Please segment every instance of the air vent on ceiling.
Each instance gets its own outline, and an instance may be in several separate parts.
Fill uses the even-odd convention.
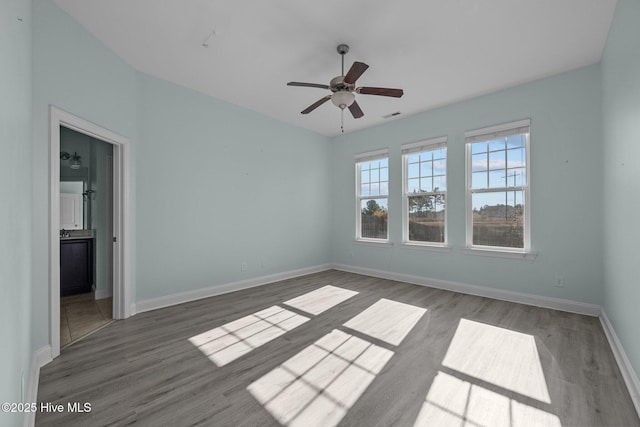
[[[382,116],[385,120],[386,119],[397,116],[401,114],[401,112],[397,111],[399,112],[396,112]]]

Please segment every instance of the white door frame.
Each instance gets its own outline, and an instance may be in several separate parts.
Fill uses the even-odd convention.
[[[63,126],[113,145],[113,235],[116,240],[113,245],[113,312],[115,320],[127,318],[131,315],[131,290],[129,272],[130,248],[129,236],[130,224],[130,208],[129,204],[130,190],[130,143],[128,139],[116,133],[60,109],[50,105],[50,115],[49,150],[50,158],[49,183],[50,187],[49,204],[49,271],[50,305],[50,340],[52,359],[60,355],[60,249],[59,236],[60,214],[59,198],[60,190],[60,127]]]

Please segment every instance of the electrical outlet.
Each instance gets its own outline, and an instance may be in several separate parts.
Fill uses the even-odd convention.
[[[555,286],[558,287],[564,287],[565,285],[565,280],[564,276],[560,275],[556,275],[556,279]]]
[[[248,263],[245,261],[244,260],[241,264],[241,271],[243,271],[243,272],[248,270]]]

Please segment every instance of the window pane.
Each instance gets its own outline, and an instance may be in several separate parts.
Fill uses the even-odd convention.
[[[407,170],[407,177],[410,178],[415,178],[419,177],[419,166],[418,162],[413,164],[409,164]]]
[[[408,163],[416,163],[420,161],[420,157],[419,153],[412,153],[414,154],[409,154],[407,158]]]
[[[433,156],[432,152],[430,151],[425,151],[420,153],[420,161],[428,161],[432,160]]]
[[[435,176],[433,182],[433,187],[434,187],[433,191],[446,191],[446,177],[444,176]]]
[[[369,171],[368,169],[366,170],[362,170],[361,173],[361,183],[366,183],[370,182],[369,177]]]
[[[483,141],[479,142],[475,142],[471,144],[471,148],[472,154],[483,153],[487,152],[488,148],[487,142]]]
[[[388,159],[373,160],[375,161],[363,162],[360,166],[361,170],[360,179],[360,196],[379,195],[387,195],[387,191],[388,185],[381,185],[388,183]]]
[[[489,147],[489,151],[504,150],[506,142],[506,138],[501,138],[494,140],[488,141]]]
[[[507,177],[506,172],[503,168],[502,170],[493,171],[489,171],[489,188],[500,188],[506,186],[506,179]]]
[[[430,176],[432,175],[432,163],[433,162],[430,161],[426,162],[421,162],[420,165],[420,175],[421,177]]]
[[[409,226],[409,241],[426,242],[434,242],[443,243],[445,235],[445,195],[425,195],[423,196],[412,196],[408,197]]]
[[[388,168],[386,167],[380,169],[380,180],[383,181],[388,181]]]
[[[447,160],[444,159],[440,160],[434,161],[433,165],[434,169],[434,175],[445,175],[446,173],[446,161]]]
[[[502,192],[472,194],[473,218],[473,245],[493,246],[515,248],[524,248],[524,191],[504,191]]]
[[[526,149],[522,148],[507,150],[507,167],[511,168],[522,167],[526,167],[525,156],[525,150]]]
[[[517,135],[512,135],[508,137],[507,138],[507,148],[510,148],[525,147],[526,135],[527,134],[519,134]]]
[[[372,169],[371,172],[370,176],[371,182],[378,182],[380,178],[380,173],[379,169]]]
[[[491,170],[506,169],[505,156],[505,152],[503,149],[502,151],[492,152],[489,153],[489,169]]]
[[[510,187],[518,186],[522,186],[526,185],[526,168],[517,168],[515,169],[511,169],[507,170],[507,175],[508,177],[507,182],[507,186]]]
[[[488,180],[488,173],[486,172],[475,172],[473,173],[472,174],[472,188],[475,189],[482,189],[487,188]]]
[[[361,200],[361,238],[380,239],[387,239],[388,233],[387,234],[388,211],[386,198],[379,198],[375,199]]]
[[[381,195],[380,194],[380,186],[378,182],[373,182],[375,183],[370,184],[370,195],[375,196]]]
[[[408,182],[407,191],[408,193],[417,192],[420,190],[420,183],[418,178],[414,179],[409,179]]]
[[[432,188],[432,179],[433,178],[430,177],[426,178],[421,178],[420,181],[420,191],[425,192],[429,192],[433,191]]]
[[[488,161],[487,154],[485,153],[480,153],[482,154],[478,154],[472,155],[472,172],[474,172],[483,171],[488,169]]]
[[[446,157],[446,148],[444,147],[442,148],[440,148],[433,151],[433,158],[434,160],[445,159]]]

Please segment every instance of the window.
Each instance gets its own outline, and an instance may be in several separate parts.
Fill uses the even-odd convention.
[[[530,250],[529,243],[529,156],[530,120],[522,121],[466,132],[467,174],[467,246],[473,248],[484,248],[497,250],[526,252]]]
[[[403,239],[405,243],[434,245],[444,245],[446,241],[446,188],[447,138],[443,137],[402,146],[403,162]]]
[[[388,150],[381,150],[356,156],[357,197],[356,236],[358,240],[388,241],[388,197],[389,167]]]

